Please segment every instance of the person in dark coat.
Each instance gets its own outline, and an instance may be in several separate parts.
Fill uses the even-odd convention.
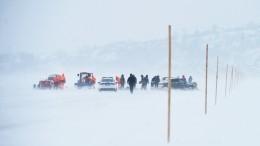
[[[160,80],[159,76],[160,75],[156,76],[155,81],[155,88],[158,88]]]
[[[124,75],[122,74],[120,79],[121,81],[121,88],[124,89],[125,81]]]
[[[133,93],[134,86],[136,82],[135,83],[135,79],[134,75],[130,74],[130,76],[127,80],[127,82],[129,85],[130,89],[130,93]]]
[[[133,74],[134,82],[134,90],[136,88],[137,80],[136,76],[134,75]]]
[[[143,85],[145,87],[143,87],[145,91],[147,88],[147,84],[149,84],[149,80],[148,75],[146,75],[143,80]]]
[[[143,91],[144,87],[144,77],[145,76],[141,75],[141,81],[138,83],[141,84],[141,88]]]
[[[154,76],[151,81],[151,87],[153,88],[155,86],[155,82],[156,76]]]
[[[183,75],[181,79],[186,83],[186,77]]]

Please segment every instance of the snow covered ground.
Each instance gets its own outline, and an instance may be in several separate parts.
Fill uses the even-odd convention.
[[[204,82],[202,79],[199,83],[200,90],[194,91],[189,91],[173,90],[172,95],[172,100],[171,143],[167,144],[167,90],[154,90],[142,91],[138,89],[131,95],[129,91],[107,92],[99,92],[96,90],[78,89],[71,87],[61,90],[34,90],[30,86],[10,88],[1,83],[0,102],[0,146],[6,146],[78,146],[129,146],[138,145],[142,146],[146,145],[153,146],[163,145],[186,146],[246,146],[244,145],[256,146],[260,145],[259,139],[260,135],[260,124],[259,111],[260,112],[258,87],[255,83],[259,82],[260,80],[245,80],[238,86],[224,97],[224,82],[219,82],[218,102],[216,106],[214,105],[215,85],[214,79],[212,79],[209,86],[208,105],[208,114],[204,115]]]

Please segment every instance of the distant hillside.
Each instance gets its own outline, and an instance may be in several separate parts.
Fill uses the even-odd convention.
[[[103,46],[75,49],[76,50],[74,54],[68,54],[64,52],[59,52],[52,54],[45,54],[33,55],[28,52],[23,53],[19,52],[10,54],[0,54],[0,72],[2,73],[28,70],[33,71],[43,70],[46,72],[52,72],[56,70],[88,70],[113,73],[129,72],[162,74],[167,74],[168,40],[166,39],[154,40],[143,42],[133,42],[133,41],[113,43]],[[206,31],[199,31],[191,33],[173,34],[172,46],[173,58],[173,73],[178,75],[183,74],[204,74],[205,60],[205,48],[206,44],[209,44],[209,66],[210,72],[215,72],[217,54],[220,56],[220,70],[224,71],[227,63],[233,65],[238,69],[252,75],[256,75],[260,73],[260,25],[247,25],[249,26],[233,29],[223,29],[216,27]]]

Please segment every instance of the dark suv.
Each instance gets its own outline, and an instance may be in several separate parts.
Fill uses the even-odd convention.
[[[174,89],[197,89],[197,84],[196,82],[192,82],[190,83],[183,80],[179,78],[172,78],[171,81],[171,87]],[[168,87],[168,81],[161,83],[164,85],[161,87]]]

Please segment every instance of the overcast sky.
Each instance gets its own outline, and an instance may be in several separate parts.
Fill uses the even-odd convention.
[[[88,46],[98,46],[114,42],[127,41],[140,41],[167,38],[167,28],[170,23],[175,30],[181,32],[185,29],[188,32],[209,29],[216,25],[223,28],[230,28],[244,26],[250,23],[260,24],[260,0],[41,0],[0,0],[0,53],[9,52],[30,52],[34,53],[49,52],[54,52],[57,50],[64,50],[68,52]]]

